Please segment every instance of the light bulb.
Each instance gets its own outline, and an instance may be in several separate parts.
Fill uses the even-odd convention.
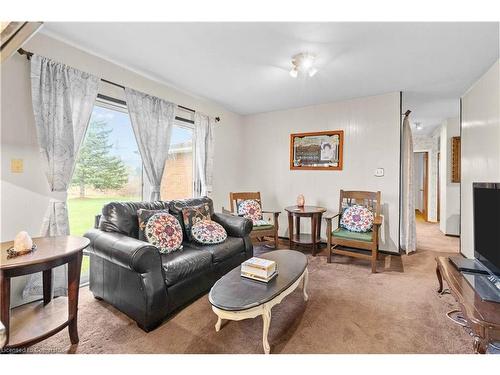
[[[292,68],[289,73],[291,77],[296,78],[298,76],[298,72],[296,68]]]
[[[315,68],[311,68],[308,73],[310,78],[311,77],[312,77],[319,71]]]

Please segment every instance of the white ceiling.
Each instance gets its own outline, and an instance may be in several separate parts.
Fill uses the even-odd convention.
[[[88,50],[100,56],[119,63],[177,87],[218,102],[228,109],[244,115],[322,103],[348,98],[373,95],[395,91],[404,91],[404,108],[413,110],[413,121],[421,121],[426,133],[445,118],[458,116],[460,96],[499,58],[499,23],[68,23],[54,23],[48,22],[42,31]],[[293,79],[288,75],[291,65],[291,57],[299,52],[316,53],[319,72],[312,78]]]

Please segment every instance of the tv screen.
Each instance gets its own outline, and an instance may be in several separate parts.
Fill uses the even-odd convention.
[[[493,273],[500,276],[500,183],[473,183],[473,204],[474,226],[474,243],[475,257]]]

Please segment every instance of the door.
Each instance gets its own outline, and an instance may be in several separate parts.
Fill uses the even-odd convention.
[[[415,169],[415,173],[414,177],[415,185],[415,206],[416,212],[423,220],[427,221],[428,219],[428,152],[414,152]]]

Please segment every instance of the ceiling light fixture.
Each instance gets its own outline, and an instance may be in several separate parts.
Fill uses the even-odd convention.
[[[422,126],[420,122],[416,122],[415,125],[416,129],[418,130],[422,130]]]
[[[309,77],[313,77],[318,71],[318,69],[314,67],[315,55],[307,53],[300,53],[292,57],[292,63],[293,67],[290,71],[290,76],[296,79],[300,71],[301,74],[307,74]]]

